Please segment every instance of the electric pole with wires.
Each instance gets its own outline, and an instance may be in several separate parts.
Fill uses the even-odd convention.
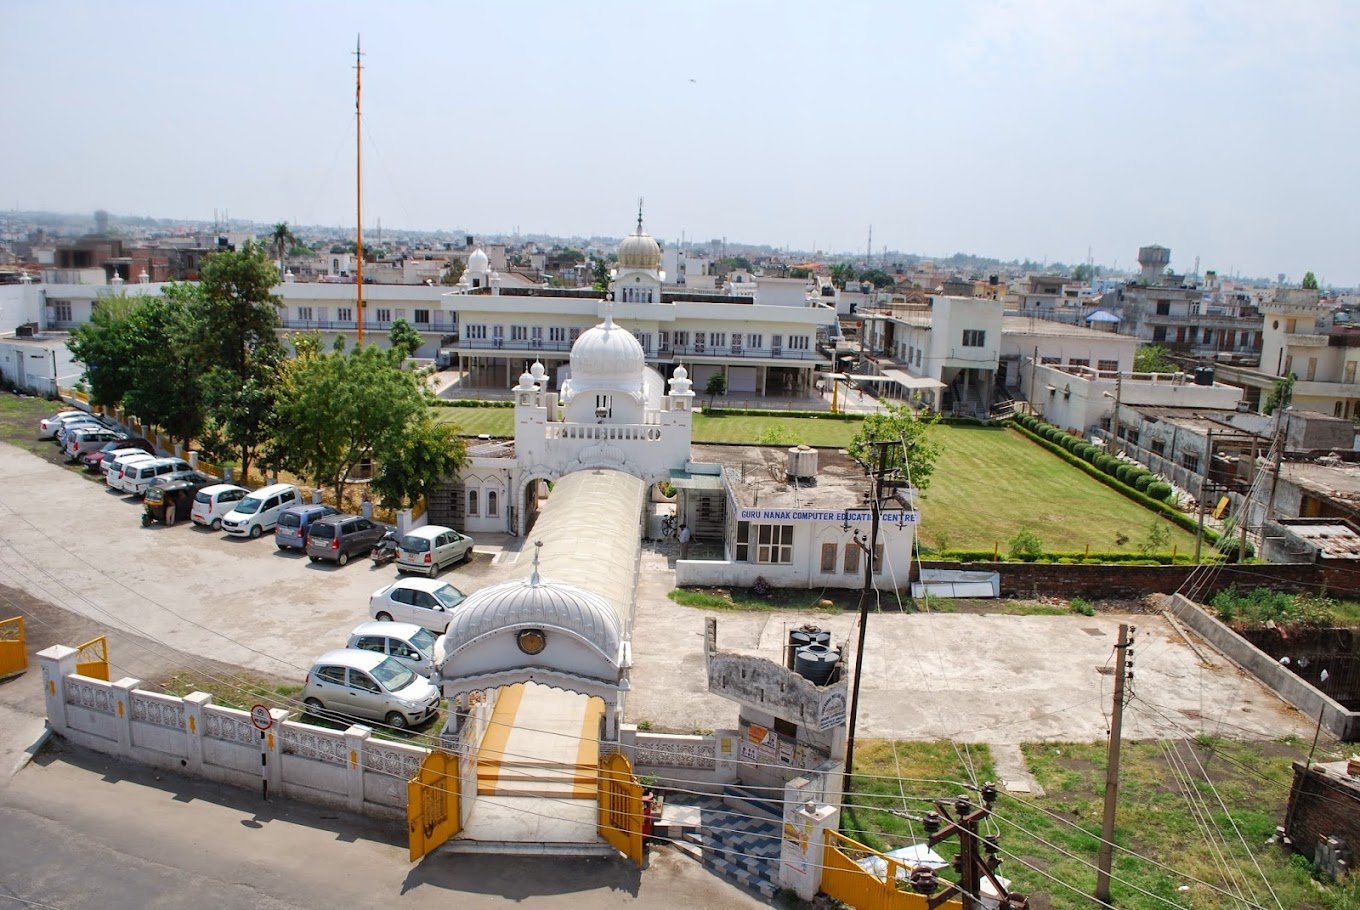
[[[1116,651],[1111,727],[1109,735],[1102,832],[1097,862],[1097,881],[1094,897],[1104,906],[1111,908],[1110,885],[1118,792],[1120,752],[1126,678],[1132,678],[1132,635],[1137,629],[1121,623]]]

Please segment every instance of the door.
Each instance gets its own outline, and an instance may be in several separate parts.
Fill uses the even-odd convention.
[[[642,788],[632,771],[631,763],[623,754],[614,752],[600,758],[598,830],[603,838],[639,866],[643,865],[643,811]]]
[[[414,862],[446,842],[460,830],[459,760],[457,755],[435,750],[424,759],[418,772],[408,783],[407,794],[408,801],[407,810],[409,842],[409,860]]]

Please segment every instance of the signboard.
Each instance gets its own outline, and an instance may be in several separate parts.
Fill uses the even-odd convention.
[[[250,711],[251,720],[254,726],[261,731],[267,731],[273,724],[273,719],[267,706],[260,704],[255,704]]]
[[[793,522],[868,523],[872,521],[872,511],[868,509],[840,510],[772,509],[743,508],[738,510],[738,520],[743,521],[788,523]],[[881,510],[880,521],[885,524],[909,523],[914,524],[919,522],[919,513],[915,511],[897,510]]]

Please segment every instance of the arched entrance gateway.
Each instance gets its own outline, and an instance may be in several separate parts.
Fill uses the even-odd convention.
[[[610,822],[608,808],[620,798],[617,785],[636,788],[629,773],[619,774],[619,726],[629,685],[629,642],[640,545],[638,527],[647,489],[645,481],[616,470],[597,469],[568,475],[558,482],[535,529],[534,556],[520,578],[472,593],[455,614],[439,647],[440,684],[451,708],[443,735],[448,752],[457,756],[458,846],[507,849],[521,843],[573,852],[606,852],[640,842],[641,818],[632,809]]]

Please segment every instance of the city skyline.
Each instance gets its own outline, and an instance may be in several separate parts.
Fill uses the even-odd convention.
[[[1360,81],[1345,41],[1360,21],[1360,8],[1322,0],[1280,8],[1248,1],[1193,10],[1174,3],[979,2],[951,6],[770,4],[563,8],[531,2],[496,11],[414,3],[377,18],[364,4],[204,7],[187,19],[169,4],[141,3],[123,11],[79,4],[8,4],[0,67],[12,86],[12,140],[0,147],[5,207],[211,220],[214,210],[252,221],[354,225],[354,40],[363,35],[365,224],[407,229],[618,237],[632,227],[637,197],[645,197],[647,230],[665,240],[722,238],[783,248],[847,251],[886,248],[939,257],[962,251],[1003,259],[1100,263],[1131,269],[1139,245],[1170,246],[1176,267],[1300,280],[1305,270],[1338,287],[1360,284],[1351,247],[1360,219],[1355,183],[1344,179]],[[129,25],[151,22],[158,40],[144,47],[126,41]]]

